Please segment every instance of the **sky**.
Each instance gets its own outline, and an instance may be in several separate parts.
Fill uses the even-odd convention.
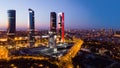
[[[22,30],[20,29],[27,30],[28,28],[28,8],[30,8],[34,10],[35,12],[35,23],[36,29],[49,29],[50,19],[50,12],[57,12],[55,13],[64,12],[65,14],[65,28],[67,29],[71,28],[84,29],[101,28],[107,28],[120,29],[120,0],[1,0],[0,3],[0,30],[5,29],[6,31],[8,23],[8,18],[7,11],[10,9],[15,9],[16,11],[16,24],[17,30]]]

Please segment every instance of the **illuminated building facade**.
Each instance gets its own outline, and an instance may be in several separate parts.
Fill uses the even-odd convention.
[[[29,38],[30,46],[33,46],[35,42],[35,38],[34,37],[35,31],[34,18],[34,11],[32,9],[28,9],[29,13]]]
[[[14,39],[16,30],[16,10],[8,10],[8,24],[7,33],[9,45],[10,43],[11,45],[14,43]]]
[[[64,13],[62,12],[60,13],[58,13],[58,29],[59,41],[64,42]]]

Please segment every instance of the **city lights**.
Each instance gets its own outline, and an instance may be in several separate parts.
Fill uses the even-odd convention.
[[[4,0],[0,2],[0,68],[120,68],[120,31],[119,27],[120,23],[120,15],[119,11],[120,1],[114,0],[107,1],[105,0],[96,0],[92,1],[86,0],[85,1],[81,0],[47,0],[49,1],[43,0],[36,0],[32,1],[26,0],[16,0],[10,1]]]

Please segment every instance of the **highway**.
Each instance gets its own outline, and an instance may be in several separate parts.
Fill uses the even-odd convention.
[[[45,57],[39,56],[20,56],[16,57],[11,57],[7,59],[9,60],[13,60],[21,58],[28,59],[41,60],[46,60],[50,59]]]
[[[59,61],[61,62],[58,62],[60,67],[71,68],[73,68],[72,61],[72,57],[73,59],[81,48],[81,46],[83,43],[83,41],[79,39],[74,39],[75,44],[73,46],[68,52],[67,54],[59,58]]]

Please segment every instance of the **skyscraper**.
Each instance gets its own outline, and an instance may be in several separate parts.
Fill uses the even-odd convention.
[[[50,15],[50,30],[51,32],[56,33],[56,26],[57,28],[56,23],[56,13],[55,12],[51,12]]]
[[[58,13],[58,35],[60,36],[59,39],[61,42],[64,42],[64,13],[62,12],[60,13]]]
[[[50,15],[50,26],[49,37],[50,35],[49,40],[49,45],[51,48],[55,48],[56,44],[56,13],[55,12],[51,12]]]
[[[8,10],[8,26],[7,30],[8,40],[9,44],[11,44],[11,46],[14,42],[14,40],[16,29],[16,10]]]
[[[29,36],[30,46],[33,46],[35,42],[35,40],[34,36],[35,32],[33,31],[35,31],[34,18],[34,11],[32,9],[28,9],[29,13]]]

